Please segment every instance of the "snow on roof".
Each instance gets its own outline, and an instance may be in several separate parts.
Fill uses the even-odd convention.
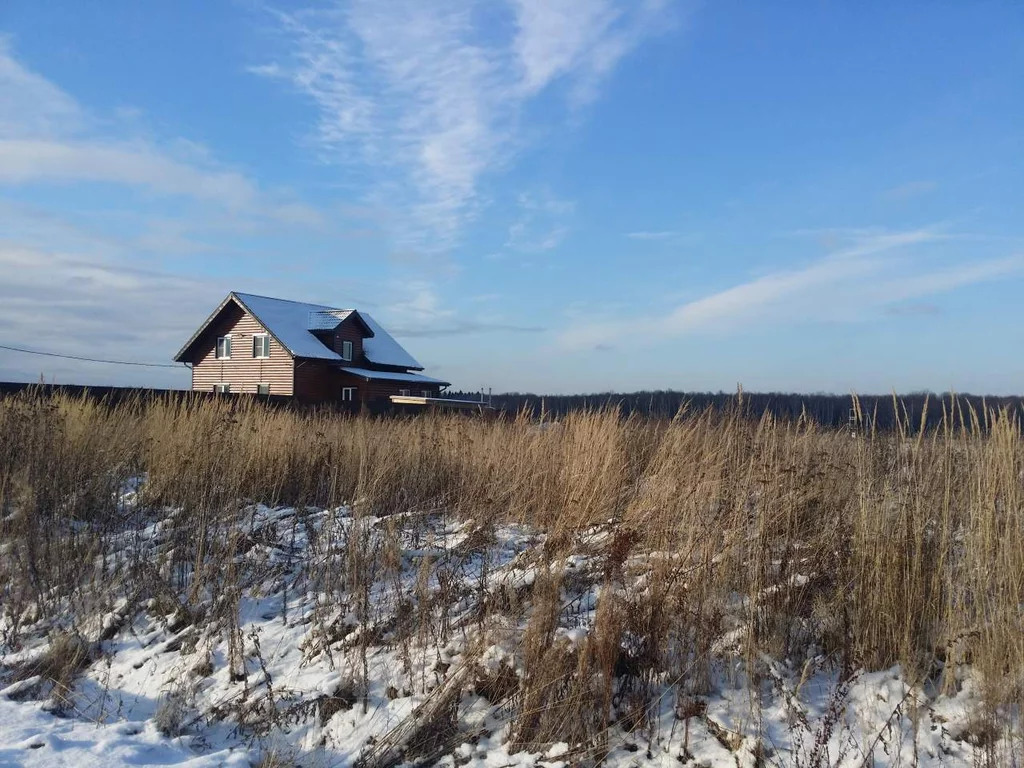
[[[436,384],[447,386],[451,383],[420,374],[372,370],[355,367],[344,366],[339,369],[347,373],[368,379],[378,379],[400,381],[413,383],[432,384]]]
[[[308,313],[307,330],[311,331],[324,330],[333,330],[355,310],[315,310]]]
[[[323,344],[310,330],[314,315],[321,317],[323,322],[328,322],[326,318],[343,315],[330,329],[354,311],[319,305],[235,292],[233,296],[237,298],[281,344],[297,357],[341,361],[341,356]],[[374,335],[363,340],[363,351],[369,361],[376,364],[422,370],[423,366],[414,358],[369,315],[360,311],[359,316],[363,319]]]
[[[368,314],[359,311],[359,314],[373,333],[373,337],[363,339],[363,351],[368,360],[374,363],[422,370],[424,366],[413,357]]]

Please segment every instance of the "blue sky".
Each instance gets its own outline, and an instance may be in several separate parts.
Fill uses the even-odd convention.
[[[1008,393],[1024,389],[1024,222],[1020,216],[1024,190],[1024,5],[1007,3],[768,3],[586,0],[271,2],[42,3],[13,0],[0,8],[0,344],[97,357],[165,363],[229,289],[365,309],[397,335],[431,372],[467,389],[574,392],[659,388],[885,392],[926,389]],[[125,368],[0,352],[0,379],[188,386],[185,370]]]

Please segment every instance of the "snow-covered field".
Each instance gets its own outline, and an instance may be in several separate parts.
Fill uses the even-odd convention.
[[[978,682],[967,664],[957,669],[955,690],[942,694],[936,681],[909,687],[900,670],[854,671],[845,678],[827,654],[809,650],[799,661],[745,656],[742,599],[712,649],[706,684],[700,690],[680,684],[667,672],[630,680],[628,668],[610,682],[610,727],[586,748],[561,741],[516,743],[526,713],[523,682],[531,675],[524,648],[538,608],[535,586],[552,573],[559,573],[553,630],[534,644],[562,650],[573,670],[599,619],[602,596],[610,590],[644,590],[648,564],[665,553],[633,553],[610,578],[605,553],[615,540],[610,525],[587,529],[569,546],[570,556],[545,557],[545,534],[516,525],[485,526],[429,511],[380,519],[354,516],[348,508],[301,510],[254,505],[239,512],[237,557],[221,566],[232,577],[201,595],[149,595],[135,602],[148,566],[173,584],[166,562],[176,518],[173,509],[126,524],[119,548],[97,555],[97,571],[123,574],[105,599],[69,596],[62,617],[38,622],[30,606],[17,618],[5,611],[0,633],[0,765],[57,766],[183,765],[200,766],[296,765],[380,768],[406,763],[503,768],[540,765],[554,768],[604,759],[609,766],[871,766],[875,765],[974,766],[990,755],[1020,766],[1005,735],[993,735],[980,718]],[[67,688],[39,673],[54,661],[50,643],[66,654],[80,648],[85,657]],[[631,717],[631,694],[642,682],[646,703],[643,718]],[[576,702],[558,714],[567,721],[585,715]],[[643,637],[622,640],[642,647]]]

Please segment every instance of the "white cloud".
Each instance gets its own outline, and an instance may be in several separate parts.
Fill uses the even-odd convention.
[[[572,79],[571,100],[577,106],[595,98],[600,80],[615,68],[618,62],[646,36],[654,32],[656,23],[664,24],[667,2],[660,0],[643,0],[631,3],[623,3],[612,0],[511,0],[515,10],[517,27],[514,48],[523,71],[522,87],[527,94],[537,93],[559,78],[566,77]]]
[[[408,328],[419,328],[447,321],[455,314],[452,310],[444,306],[434,286],[427,281],[408,281],[395,286],[398,297],[384,307],[382,311],[398,325]]]
[[[320,213],[282,194],[261,190],[258,184],[243,173],[219,166],[203,146],[183,139],[157,144],[147,139],[121,135],[127,127],[137,131],[138,115],[129,109],[120,109],[114,120],[95,120],[66,92],[16,61],[5,38],[0,37],[0,158],[0,185],[107,183],[143,189],[155,195],[184,197],[297,225],[320,225]]]
[[[914,271],[892,277],[899,265],[881,255],[907,247],[943,240],[946,236],[927,230],[860,236],[850,245],[801,269],[771,273],[722,291],[683,304],[662,315],[619,318],[615,323],[591,322],[584,318],[572,324],[560,334],[559,344],[566,349],[591,349],[611,338],[627,333],[635,340],[648,343],[698,332],[729,331],[754,323],[859,320],[893,303],[947,292],[965,286],[1024,272],[1024,256],[957,265],[939,269],[920,263],[911,263]]]
[[[528,323],[510,322],[495,312],[463,316],[443,301],[434,284],[424,280],[413,280],[392,284],[389,289],[392,296],[373,309],[374,316],[385,324],[389,331],[400,338],[446,337],[460,335],[498,332],[527,333],[541,332],[544,328]],[[470,301],[476,303],[493,303],[497,294],[487,294],[482,296],[472,297]]]
[[[238,173],[200,168],[177,161],[152,147],[138,145],[28,139],[0,139],[0,184],[16,184],[54,182],[106,182],[144,188],[167,195],[183,195],[233,208],[251,206],[258,196],[253,183]]]
[[[887,200],[894,202],[901,202],[924,195],[935,190],[938,186],[937,182],[930,180],[914,180],[889,188],[882,193],[882,197]]]
[[[392,228],[401,246],[438,250],[450,247],[480,204],[479,188],[482,177],[506,163],[523,141],[518,129],[519,114],[531,100],[559,79],[571,84],[574,102],[586,101],[619,60],[652,31],[654,19],[665,17],[661,2],[614,3],[609,0],[513,0],[510,9],[515,28],[498,32],[482,29],[480,8],[467,0],[357,0],[325,10],[275,14],[290,43],[290,57],[251,69],[259,75],[284,79],[318,107],[315,145],[327,160],[370,165],[373,178],[368,196],[373,204],[387,203],[407,212]]]
[[[215,287],[162,272],[133,268],[121,260],[100,254],[85,255],[0,242],[0,325],[3,343],[39,350],[99,358],[151,363],[170,363],[169,355],[180,346],[217,300]],[[188,387],[188,373],[171,369],[139,369],[79,362],[0,351],[0,374],[4,378],[36,378],[39,373],[65,383],[147,383],[168,386]],[[69,337],[79,340],[77,346],[69,347]]]
[[[599,55],[599,48],[609,44],[610,30],[621,17],[624,9],[606,0],[592,0],[586,3],[575,0],[513,0],[518,30],[514,42],[515,52],[524,71],[522,85],[525,91],[532,93],[540,91],[556,78],[581,68],[593,69],[599,60],[603,61],[607,54]]]
[[[84,118],[76,102],[61,90],[39,75],[23,67],[12,57],[9,41],[0,35],[0,94],[4,94],[0,102],[0,136],[16,137],[23,136],[50,136],[66,132],[81,125]]]
[[[575,209],[575,205],[572,201],[555,198],[548,193],[534,194],[523,193],[518,197],[519,216],[509,227],[506,247],[523,252],[540,252],[552,250],[560,245],[570,230],[568,221]]]
[[[284,203],[270,205],[267,210],[267,214],[279,222],[287,224],[312,228],[322,228],[326,223],[325,217],[320,210],[307,204],[299,202],[286,202]]]
[[[22,66],[2,47],[0,51],[0,84],[18,97],[0,100],[0,188],[51,185],[73,186],[75,205],[54,210],[39,202],[0,200],[0,343],[48,352],[148,363],[169,363],[173,353],[230,288],[311,298],[326,287],[321,268],[307,271],[309,257],[296,253],[282,265],[279,251],[265,253],[294,228],[301,228],[304,245],[314,233],[329,238],[349,235],[337,223],[360,217],[380,226],[395,209],[390,204],[341,208],[330,217],[284,190],[266,190],[246,174],[221,166],[207,148],[182,138],[158,141],[151,138],[140,115],[128,110],[95,119],[56,86]],[[477,319],[462,319],[444,303],[432,283],[407,281],[400,286],[381,286],[378,279],[361,283],[336,276],[327,282],[327,301],[356,298],[354,290],[364,291],[360,306],[375,306],[364,297],[378,298],[386,319],[403,325],[411,335],[432,335],[493,330],[499,327]],[[87,384],[107,383],[188,386],[187,371],[161,368],[131,368],[25,354],[0,350],[0,378],[9,380],[37,378]],[[151,198],[141,210],[128,203],[113,208],[90,198],[97,184],[117,185]],[[219,263],[245,256],[245,275],[206,269],[216,259]],[[179,276],[167,269],[200,269],[204,276]]]
[[[898,280],[885,280],[880,282],[875,295],[876,303],[894,303],[949,292],[963,286],[992,281],[1009,276],[1018,275],[1024,270],[1024,254],[998,259],[994,259],[958,265],[929,272],[925,271],[904,277]]]
[[[679,233],[675,231],[634,231],[626,234],[626,237],[630,239],[648,241],[658,241],[671,239],[678,236]]]
[[[326,225],[320,212],[281,190],[264,190],[246,174],[221,166],[202,145],[182,139],[157,141],[149,137],[136,112],[123,109],[111,116],[93,117],[67,93],[15,59],[6,40],[0,39],[0,189],[45,185],[76,185],[74,202],[55,211],[40,202],[20,202],[15,194],[0,203],[0,343],[46,351],[112,359],[164,363],[225,293],[224,278],[188,278],[148,266],[173,253],[167,264],[181,265],[183,258],[215,250],[222,256],[233,249],[223,239],[243,234],[279,234],[291,227],[318,228]],[[188,386],[187,373],[166,369],[114,367],[4,351],[0,355],[0,378],[34,378],[41,372],[65,382],[142,384]],[[117,185],[172,204],[158,214],[149,203],[143,212],[129,205],[112,209],[91,197],[97,183]],[[250,266],[259,259],[251,247],[245,251]],[[197,204],[180,207],[178,197]],[[218,244],[194,239],[197,233]]]

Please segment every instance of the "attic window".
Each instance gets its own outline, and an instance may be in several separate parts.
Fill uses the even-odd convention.
[[[342,342],[342,348],[341,355],[342,359],[347,361],[351,361],[353,357],[353,343],[347,340]]]
[[[231,336],[228,335],[217,337],[216,344],[215,355],[216,359],[230,359],[231,355]]]
[[[269,334],[255,334],[253,337],[253,358],[270,358]]]

